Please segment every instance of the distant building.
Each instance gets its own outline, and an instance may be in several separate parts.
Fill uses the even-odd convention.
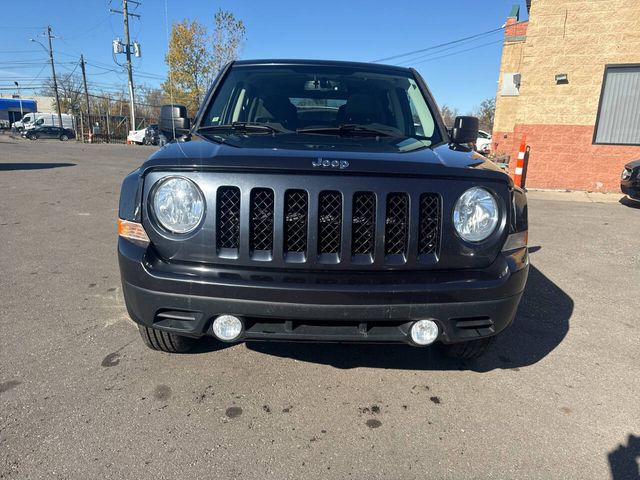
[[[530,13],[528,22],[519,22],[519,7],[515,5],[507,19],[498,88],[493,136],[493,151],[510,155],[513,170],[520,140],[524,137],[531,150],[526,186],[544,188],[601,191],[618,191],[621,167],[631,159],[640,158],[640,0],[531,0],[526,3]]]
[[[27,98],[21,97],[17,95],[0,94],[0,128],[9,128],[12,123],[20,119],[22,115],[31,112],[55,112],[55,98],[46,96],[31,96]]]
[[[0,128],[9,128],[12,123],[22,118],[22,115],[31,112],[37,111],[37,103],[33,100],[29,99],[11,98],[0,98]]]

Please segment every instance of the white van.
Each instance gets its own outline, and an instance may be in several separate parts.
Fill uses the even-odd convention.
[[[25,114],[19,121],[15,121],[12,125],[12,128],[19,131],[25,128],[29,124],[35,121],[36,117],[39,114],[36,112],[32,112]]]
[[[59,123],[58,114],[51,112],[43,113],[42,111],[34,114],[30,114],[35,116],[34,120],[24,126],[25,131],[38,127],[45,126],[60,126]],[[75,130],[75,123],[73,115],[62,113],[62,118],[63,128]]]

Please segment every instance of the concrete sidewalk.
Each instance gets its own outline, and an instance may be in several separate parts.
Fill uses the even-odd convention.
[[[538,190],[534,189],[527,189],[527,197],[531,199],[548,200],[575,202],[600,203],[620,203],[621,199],[626,198],[626,195],[619,193],[606,193],[579,191]]]

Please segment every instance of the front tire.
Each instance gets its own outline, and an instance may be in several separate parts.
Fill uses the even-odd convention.
[[[31,140],[37,140],[38,138],[37,134],[33,134],[28,136],[28,138]]]
[[[67,141],[69,139],[68,135],[64,134],[63,133],[60,137],[60,141]]]
[[[458,359],[473,359],[478,358],[485,354],[490,345],[493,343],[495,337],[488,337],[464,342],[449,344],[442,344],[441,348],[445,355],[451,358]]]
[[[186,353],[193,349],[198,340],[171,333],[139,325],[138,326],[140,334],[144,342],[150,349],[170,353]]]

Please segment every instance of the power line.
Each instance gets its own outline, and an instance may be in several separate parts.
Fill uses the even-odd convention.
[[[104,17],[96,24],[80,33],[75,34],[71,36],[65,36],[65,38],[70,40],[76,38],[81,37],[95,30],[100,26],[107,20],[110,18],[110,14],[108,12],[105,17]]]
[[[503,43],[503,39],[499,39],[501,40],[489,42],[479,45],[458,51],[447,54],[437,56],[425,59],[414,63],[417,64],[436,60],[456,55],[464,53],[491,45],[497,44],[499,43]]]
[[[392,60],[428,51],[437,49],[448,46],[454,44],[481,37],[500,31],[504,30],[505,26],[490,30],[470,36],[435,45],[421,49],[403,53],[371,61],[375,63]]]
[[[432,56],[441,54],[444,52],[454,50],[462,46],[475,43],[476,39],[463,41],[445,48],[438,49],[437,51],[431,51],[427,53],[424,53],[415,57],[407,58],[399,61],[396,65],[410,65],[421,60]],[[490,37],[493,33],[485,36]],[[494,34],[500,33],[502,32],[494,32]],[[479,38],[485,38],[484,36]]]

